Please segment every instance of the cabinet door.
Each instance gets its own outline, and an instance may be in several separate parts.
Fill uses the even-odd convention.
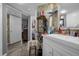
[[[44,44],[43,47],[43,56],[52,56],[53,54],[52,48],[47,44]]]

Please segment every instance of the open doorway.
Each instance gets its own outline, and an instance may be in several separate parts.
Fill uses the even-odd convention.
[[[27,43],[28,41],[28,16],[22,15],[22,43]]]

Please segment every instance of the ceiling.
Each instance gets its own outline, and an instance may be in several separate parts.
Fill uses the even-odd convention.
[[[24,10],[27,14],[28,15],[35,15],[35,13],[37,9],[37,7],[43,4],[44,3],[11,3],[9,4],[21,10]]]
[[[35,15],[36,10],[37,12],[37,7],[46,3],[11,3],[9,4],[21,10],[23,10],[27,13],[27,17],[29,15]],[[59,11],[63,10],[63,9],[67,11],[67,13],[69,13],[79,10],[79,3],[59,3],[60,5],[60,10]]]
[[[62,10],[66,10],[68,14],[69,13],[74,12],[74,11],[78,11],[79,9],[79,3],[60,3],[60,12]]]

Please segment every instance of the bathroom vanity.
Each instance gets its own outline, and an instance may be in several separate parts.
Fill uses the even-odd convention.
[[[60,34],[51,34],[47,35],[42,35],[43,37],[43,56],[79,56],[79,37],[74,37]]]

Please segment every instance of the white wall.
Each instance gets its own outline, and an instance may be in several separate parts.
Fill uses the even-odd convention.
[[[8,50],[7,47],[8,43],[7,45],[7,13],[10,14],[15,15],[19,17],[21,17],[21,15],[20,11],[19,11],[16,9],[4,3],[3,5],[2,3],[2,10],[3,8],[2,13],[2,22],[3,26],[2,24],[3,30],[3,34],[2,38],[3,36],[2,43],[2,55],[3,55],[8,52],[6,51]],[[1,37],[1,36],[0,35],[0,37]]]
[[[2,55],[2,4],[0,2],[0,55]]]
[[[73,27],[77,24],[79,24],[79,11],[77,11],[67,14],[66,19],[66,26],[69,27]]]

